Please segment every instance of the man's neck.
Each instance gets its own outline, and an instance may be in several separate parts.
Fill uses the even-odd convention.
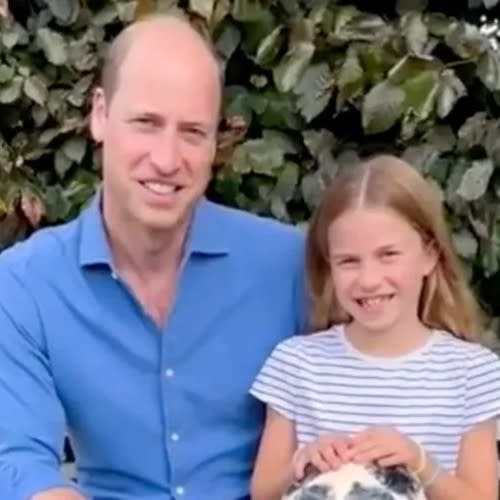
[[[103,218],[113,257],[113,266],[119,272],[141,276],[144,281],[148,281],[149,277],[158,279],[161,275],[170,274],[179,267],[182,259],[189,220],[168,230],[150,230],[130,221],[125,221],[122,217],[103,206]]]

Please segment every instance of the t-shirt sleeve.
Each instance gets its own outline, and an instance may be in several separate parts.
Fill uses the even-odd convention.
[[[250,389],[250,394],[290,420],[295,420],[297,401],[299,386],[298,387],[300,364],[296,341],[297,337],[282,342],[276,346],[265,362],[253,383]]]
[[[482,346],[479,346],[470,356],[466,378],[465,399],[464,425],[466,429],[491,418],[498,419],[500,415],[500,359],[494,352]]]

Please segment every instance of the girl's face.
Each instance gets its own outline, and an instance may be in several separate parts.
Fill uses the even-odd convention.
[[[418,319],[418,305],[424,278],[431,272],[437,261],[437,254],[430,246],[426,246],[418,232],[404,219],[391,209],[383,208],[360,208],[346,211],[330,225],[328,233],[328,244],[332,277],[337,299],[342,308],[352,317],[355,324],[366,332],[388,332],[398,327],[413,326]]]

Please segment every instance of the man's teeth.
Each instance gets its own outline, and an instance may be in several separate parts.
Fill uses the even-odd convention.
[[[380,296],[372,297],[368,298],[358,299],[358,303],[363,307],[372,307],[377,305],[392,298],[392,295],[383,295],[385,296]]]
[[[172,193],[175,191],[175,187],[171,185],[157,182],[145,182],[144,185],[146,187],[152,192],[159,195],[164,195]]]

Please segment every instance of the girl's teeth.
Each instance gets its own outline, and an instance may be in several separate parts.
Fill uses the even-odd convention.
[[[174,191],[174,187],[170,185],[154,182],[147,182],[143,184],[151,191],[156,194],[163,195],[169,194],[173,192]]]
[[[365,299],[361,299],[360,302],[363,307],[372,307],[377,305],[384,301],[386,301],[390,299],[392,297],[388,296],[379,296],[381,297],[377,297]]]

